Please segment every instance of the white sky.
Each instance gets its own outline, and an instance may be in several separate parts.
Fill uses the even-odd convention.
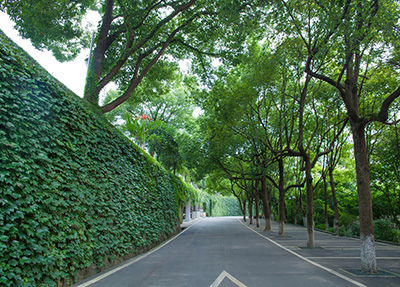
[[[23,39],[19,36],[17,31],[13,28],[14,24],[4,12],[0,12],[0,29],[10,38],[27,52],[41,65],[51,74],[79,96],[82,98],[84,89],[87,68],[85,60],[88,56],[89,52],[88,50],[83,51],[74,61],[61,63],[57,61],[49,51],[40,51],[35,49],[31,44],[29,40]]]

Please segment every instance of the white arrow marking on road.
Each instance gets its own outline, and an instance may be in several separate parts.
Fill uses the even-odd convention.
[[[216,287],[220,286],[220,285],[225,278],[227,278],[239,287],[247,287],[247,286],[234,277],[224,270],[218,277],[210,286],[211,287]]]

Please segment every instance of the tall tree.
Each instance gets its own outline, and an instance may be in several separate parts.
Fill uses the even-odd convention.
[[[346,108],[353,137],[356,168],[359,209],[360,214],[361,266],[362,271],[370,273],[377,273],[377,267],[374,241],[373,220],[370,184],[370,172],[365,137],[365,130],[368,124],[375,121],[386,122],[390,119],[390,107],[400,95],[400,88],[397,80],[397,85],[380,85],[378,89],[367,89],[372,78],[380,77],[381,81],[386,77],[392,76],[386,72],[375,73],[389,64],[387,59],[392,57],[396,58],[397,29],[399,13],[399,5],[397,1],[387,0],[379,0],[367,1],[361,0],[331,1],[303,1],[300,6],[298,1],[283,0],[279,2],[277,11],[284,12],[279,15],[282,24],[281,31],[296,33],[302,40],[308,52],[305,70],[308,76],[321,80],[336,88]],[[291,25],[287,25],[288,18]]]
[[[52,50],[55,56],[63,60],[69,59],[76,55],[80,48],[87,46],[88,41],[79,41],[84,31],[81,19],[90,8],[96,10],[102,15],[96,35],[93,53],[90,58],[89,69],[84,95],[85,99],[95,106],[99,106],[99,96],[104,87],[113,82],[119,85],[121,92],[117,98],[101,107],[102,112],[109,112],[126,101],[156,63],[165,55],[177,59],[187,57],[194,54],[198,57],[199,66],[206,71],[211,62],[205,56],[226,56],[228,51],[240,51],[242,41],[247,35],[243,23],[248,23],[247,19],[254,18],[253,1],[240,3],[234,0],[215,1],[203,0],[134,0],[81,0],[75,1],[57,0],[23,1],[1,0],[1,9],[9,14],[16,23],[16,27],[24,37],[31,39],[35,46]]]

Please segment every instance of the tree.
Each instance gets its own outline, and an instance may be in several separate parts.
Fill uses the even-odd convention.
[[[252,3],[257,1],[251,1],[240,4],[233,0],[216,1],[200,0],[135,0],[106,0],[98,1],[90,0],[68,1],[63,0],[53,1],[44,0],[38,1],[23,1],[1,0],[1,9],[9,14],[16,23],[16,27],[24,37],[30,38],[36,47],[50,49],[60,60],[67,60],[76,55],[80,48],[87,46],[88,41],[78,40],[84,33],[82,18],[89,9],[97,10],[102,16],[96,36],[93,53],[90,58],[89,71],[85,86],[84,99],[98,108],[100,91],[111,82],[117,83],[121,92],[117,98],[100,108],[103,113],[109,112],[126,101],[156,63],[164,57],[168,57],[176,59],[187,57],[192,54],[197,55],[201,67],[206,70],[210,63],[204,56],[223,56],[233,49],[239,50],[241,41],[247,36],[243,23],[247,23],[254,15]]]
[[[182,74],[177,63],[169,61],[160,61],[155,64],[141,84],[132,94],[132,97],[128,99],[125,103],[105,115],[110,121],[118,124],[118,120],[127,112],[136,115],[146,114],[154,121],[160,120],[164,122],[172,125],[176,128],[185,128],[185,123],[190,121],[193,115],[194,103],[191,93],[197,89],[197,81],[191,76]],[[105,97],[103,104],[107,104],[119,97],[120,91],[110,90]]]
[[[371,176],[374,201],[373,202],[376,211],[374,214],[374,218],[390,218],[400,228],[400,223],[398,218],[400,211],[400,176],[399,172],[400,168],[400,132],[398,124],[398,123],[385,129],[383,131],[375,145],[374,151],[371,155]]]
[[[83,47],[88,47],[90,42],[90,35],[85,29],[83,22],[84,17],[88,10],[92,9],[96,10],[96,0],[79,0],[75,1],[63,0],[52,1],[44,0],[12,1],[14,0],[0,0],[0,10],[6,12],[15,23],[15,27],[23,38],[30,39],[34,47],[40,50],[45,49],[50,50],[57,59],[61,61],[66,61],[71,60],[77,56]]]
[[[176,128],[160,120],[156,120],[150,124],[149,128],[148,147],[151,155],[155,155],[157,160],[162,163],[165,168],[173,171],[174,174],[179,171],[182,165],[182,159],[180,154],[179,145],[175,139],[178,135],[178,132]]]
[[[365,130],[368,124],[375,121],[386,123],[390,117],[390,107],[400,95],[400,88],[398,84],[398,79],[391,85],[384,85],[382,76],[390,78],[393,76],[381,67],[388,67],[388,58],[396,59],[397,36],[396,31],[399,13],[399,7],[397,1],[384,0],[376,1],[347,0],[336,3],[336,1],[304,1],[303,5],[299,5],[298,1],[280,1],[276,11],[285,12],[276,17],[281,17],[281,31],[297,34],[302,40],[308,52],[305,69],[308,76],[323,81],[336,88],[345,106],[353,136],[360,218],[361,258],[361,268],[363,272],[376,273],[377,269],[374,241],[373,220],[370,184],[370,172],[365,137]],[[368,89],[368,86],[376,76],[380,78],[382,84],[376,89]],[[289,18],[291,25],[286,25]]]

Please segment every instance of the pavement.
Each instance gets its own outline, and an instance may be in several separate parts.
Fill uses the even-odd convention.
[[[189,221],[183,221],[180,225],[181,229],[183,230],[193,225],[202,219],[204,218],[202,217],[198,217],[200,218],[193,219]]]
[[[74,285],[82,287],[109,287],[135,286],[144,287],[148,286],[161,287],[175,286],[206,287],[265,287],[269,286],[290,287],[367,286],[373,287],[400,286],[400,246],[377,242],[376,247],[380,273],[375,275],[360,274],[360,239],[344,238],[321,232],[315,231],[316,249],[306,249],[307,232],[304,227],[287,224],[285,228],[285,237],[278,236],[278,223],[272,222],[272,231],[263,231],[264,221],[259,229],[240,218],[228,218],[206,218],[184,223],[183,232],[168,242],[149,252]]]
[[[339,237],[333,234],[319,231],[315,231],[315,237],[316,249],[306,248],[307,236],[307,231],[305,227],[289,224],[285,224],[284,232],[285,236],[282,237],[278,235],[279,227],[277,222],[272,222],[272,231],[264,231],[265,221],[261,220],[259,228],[256,228],[254,219],[252,225],[250,225],[247,218],[247,223],[241,222],[254,232],[267,240],[271,240],[289,252],[293,252],[305,260],[312,263],[328,269],[338,274],[345,276],[362,284],[373,287],[400,286],[400,246],[398,245],[378,241],[375,245],[377,258],[377,263],[379,270],[379,274],[369,274],[361,273],[360,268],[360,239],[354,238]]]

